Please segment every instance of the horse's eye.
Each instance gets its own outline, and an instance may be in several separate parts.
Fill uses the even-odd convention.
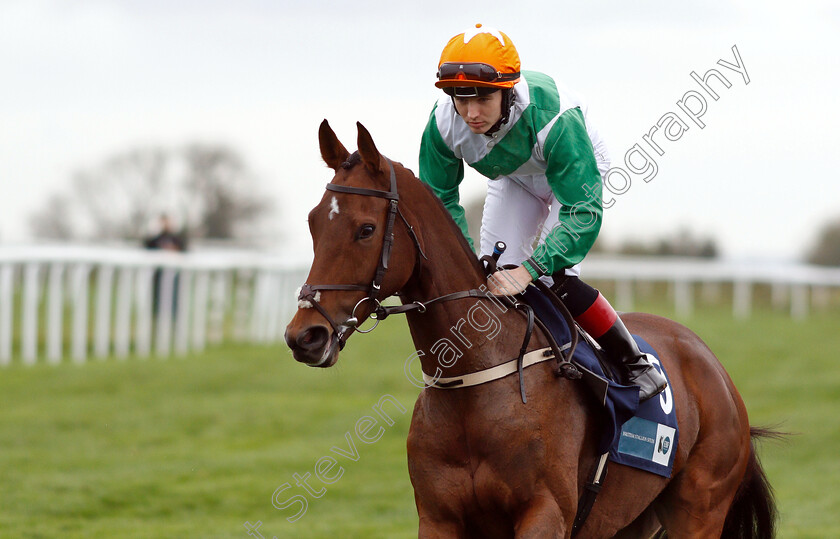
[[[375,230],[375,225],[371,224],[365,224],[360,227],[356,235],[356,239],[364,239],[368,238],[372,236]]]

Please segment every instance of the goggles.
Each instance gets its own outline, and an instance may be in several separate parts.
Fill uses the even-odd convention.
[[[451,97],[485,97],[495,92],[500,91],[500,88],[496,87],[480,87],[472,86],[462,87],[451,86],[441,88],[445,93]]]
[[[511,81],[518,79],[520,76],[520,72],[512,73],[502,73],[498,71],[492,66],[488,64],[475,62],[471,63],[450,63],[448,62],[441,65],[437,73],[437,78],[442,81],[444,80],[459,81],[468,81],[488,83]]]

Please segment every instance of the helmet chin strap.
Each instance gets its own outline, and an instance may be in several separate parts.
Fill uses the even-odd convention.
[[[499,120],[489,129],[485,133],[485,135],[491,135],[499,130],[509,120],[513,105],[515,101],[515,92],[513,88],[506,88],[501,90],[502,92],[502,102],[501,104],[502,114]]]

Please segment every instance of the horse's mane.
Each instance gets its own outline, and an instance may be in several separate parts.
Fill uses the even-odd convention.
[[[460,228],[442,202],[429,185],[421,180],[409,169],[403,166],[407,173],[427,191],[433,203],[437,205],[439,213],[442,213],[452,233],[456,237],[464,251],[468,254],[468,258],[476,271],[483,275],[484,271],[475,253]],[[359,152],[355,151],[340,165],[342,169],[347,170],[351,169],[362,162]]]
[[[431,186],[416,177],[411,170],[406,169],[413,177],[413,178],[423,186],[437,205],[440,212],[444,214],[444,218],[452,232],[458,239],[464,251],[470,254],[468,257],[471,263],[480,274],[484,275],[484,270],[476,254],[473,250],[460,228],[448,210],[438,196],[434,192]]]

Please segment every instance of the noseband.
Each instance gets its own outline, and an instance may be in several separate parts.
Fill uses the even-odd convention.
[[[395,171],[392,162],[386,158],[390,171],[390,190],[387,191],[340,185],[330,183],[325,186],[328,191],[383,198],[389,201],[383,243],[377,268],[372,281],[369,285],[355,284],[304,284],[301,289],[298,300],[308,302],[328,321],[337,337],[338,347],[341,351],[353,330],[365,333],[372,331],[381,319],[375,314],[382,310],[379,298],[382,282],[387,271],[394,238],[394,224],[398,214],[410,234],[419,255],[414,272],[418,271],[423,259],[428,259],[422,249],[413,228],[404,217],[398,206],[399,198]],[[317,301],[316,294],[324,290],[333,291],[366,291],[368,295],[355,304],[350,317],[340,324],[336,323]],[[371,316],[377,321],[371,329],[363,330],[357,328],[359,321],[355,311],[367,301],[374,305]]]

